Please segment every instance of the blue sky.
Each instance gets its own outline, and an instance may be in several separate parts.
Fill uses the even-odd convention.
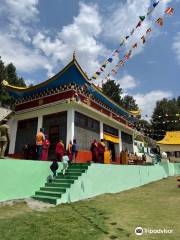
[[[6,63],[13,62],[17,68],[18,74],[24,78],[28,84],[31,83],[35,84],[44,81],[57,72],[71,60],[73,51],[76,50],[77,59],[90,77],[93,73],[113,50],[118,47],[122,37],[128,35],[130,31],[138,23],[138,16],[147,14],[147,8],[151,6],[154,1],[146,0],[81,0],[55,0],[51,1],[47,0],[1,0],[0,13],[0,55]],[[169,98],[178,96],[180,92],[180,84],[179,80],[180,70],[180,0],[161,0],[150,18],[145,19],[142,26],[127,43],[124,49],[124,53],[128,50],[131,44],[139,40],[147,28],[151,26],[153,30],[145,44],[138,44],[138,49],[133,53],[132,57],[118,73],[115,77],[115,80],[120,83],[125,93],[133,95],[142,110],[144,115],[150,116],[157,100],[167,97]],[[173,7],[175,11],[172,17],[164,15],[164,11],[167,6]],[[164,21],[164,25],[162,28],[153,22],[159,17],[163,17]]]

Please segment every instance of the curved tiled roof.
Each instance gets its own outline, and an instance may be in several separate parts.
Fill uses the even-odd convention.
[[[162,138],[162,140],[157,143],[160,144],[170,145],[168,144],[173,145],[180,145],[180,131],[175,131],[173,132],[166,132],[166,134],[164,138],[163,140]]]
[[[125,117],[129,119],[133,114],[130,112],[121,107],[101,92],[95,85],[90,82],[87,76],[84,72],[74,57],[73,59],[67,66],[54,76],[46,81],[34,86],[27,88],[20,88],[12,86],[8,84],[5,85],[6,88],[10,95],[16,98],[17,99],[19,99],[41,93],[42,92],[50,89],[54,89],[62,85],[66,85],[69,84],[74,83],[82,87],[86,84],[88,90],[93,96],[101,101],[111,108],[115,110],[118,114]]]

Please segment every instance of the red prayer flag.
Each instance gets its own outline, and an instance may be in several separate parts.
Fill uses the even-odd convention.
[[[163,23],[163,18],[158,18],[156,21],[156,23],[160,25],[162,28],[164,21]]]
[[[170,7],[168,7],[165,11],[165,13],[169,15],[173,15],[174,11],[174,9]]]

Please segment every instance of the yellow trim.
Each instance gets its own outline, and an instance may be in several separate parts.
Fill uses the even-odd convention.
[[[168,144],[173,145],[180,145],[180,131],[176,131],[172,132],[166,132],[166,134],[164,138],[160,141],[156,142],[159,144],[170,145]]]
[[[131,114],[135,116],[137,116],[141,114],[141,110],[139,109],[135,111],[130,111]]]
[[[103,137],[106,141],[110,141],[114,143],[119,143],[120,140],[119,137],[113,136],[109,134],[105,134],[104,132]]]

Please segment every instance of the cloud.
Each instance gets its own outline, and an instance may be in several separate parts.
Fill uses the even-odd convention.
[[[16,41],[6,34],[4,33],[0,33],[0,46],[3,46],[0,51],[0,54],[4,62],[7,64],[11,62],[14,63],[17,69],[22,72],[31,72],[37,70],[41,68],[45,68],[48,72],[49,76],[51,74],[52,68],[49,62],[46,58],[42,56],[36,51],[28,48],[18,41]]]
[[[142,117],[148,116],[148,118],[149,120],[151,116],[155,107],[157,101],[162,100],[164,98],[170,98],[174,95],[173,94],[171,91],[153,90],[153,91],[143,94],[139,93],[139,94],[134,95],[134,97],[139,107],[142,111]]]
[[[180,63],[180,32],[178,32],[174,39],[174,41],[172,47],[175,53],[178,63],[179,65]]]
[[[38,0],[5,0],[4,5],[4,14],[6,15],[8,22],[8,30],[12,37],[21,39],[26,42],[30,42],[31,40],[30,34],[33,30],[31,24],[37,21],[39,12],[37,8],[38,2]]]
[[[136,27],[139,20],[139,16],[146,15],[148,8],[152,5],[152,1],[148,0],[144,1],[145,0],[127,0],[125,3],[121,1],[118,5],[116,4],[112,12],[105,22],[104,27],[104,36],[111,41],[120,42],[121,39],[130,34],[131,30]],[[144,49],[144,45],[142,44],[141,38],[146,32],[149,27],[153,27],[153,34],[148,35],[151,37],[156,37],[159,33],[159,28],[155,23],[155,19],[156,19],[163,15],[168,2],[172,0],[162,0],[154,10],[152,17],[146,17],[141,26],[138,30],[134,32],[133,36],[129,38],[129,39],[126,43],[126,49],[129,49],[136,41],[138,44],[138,48],[133,51],[133,55],[140,53]]]
[[[39,32],[34,36],[33,40],[33,44],[36,48],[41,50],[44,55],[51,57],[54,61],[59,62],[65,64],[72,58],[72,54],[74,50],[76,50],[78,59],[80,63],[87,73],[92,74],[96,69],[99,63],[98,61],[99,57],[105,57],[108,51],[103,44],[99,43],[97,39],[100,34],[102,30],[102,25],[101,18],[99,14],[97,5],[88,5],[80,2],[80,8],[78,16],[73,18],[73,23],[63,27],[55,36],[50,38],[47,34],[43,32]]]
[[[124,75],[121,79],[115,81],[120,84],[121,88],[125,91],[128,90],[135,88],[138,84],[138,83],[134,77],[128,74]]]

